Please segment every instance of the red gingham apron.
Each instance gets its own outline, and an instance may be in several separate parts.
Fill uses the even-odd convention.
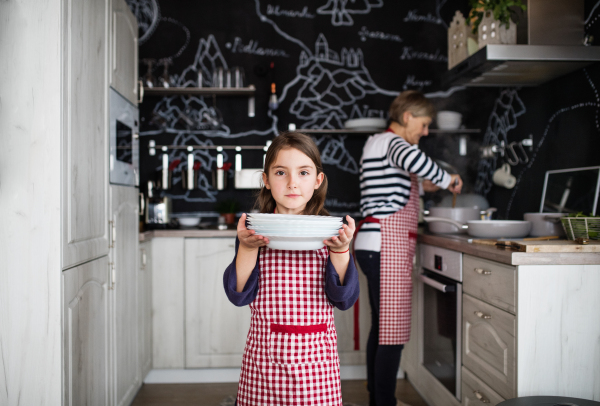
[[[409,199],[404,208],[389,216],[380,220],[381,231],[380,286],[379,345],[396,345],[403,344],[409,341],[411,320],[411,305],[412,287],[411,274],[416,245],[419,205],[419,188],[416,174],[410,174],[411,182],[411,190]]]
[[[260,253],[259,262],[260,270],[258,295],[250,305],[252,317],[244,353],[236,403],[240,406],[319,405],[338,406],[342,404],[337,347],[337,339],[334,321],[333,305],[328,300],[325,291],[325,268],[328,257],[327,247],[317,250],[274,250],[264,247]]]

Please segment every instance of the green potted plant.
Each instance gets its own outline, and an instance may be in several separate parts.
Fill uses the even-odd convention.
[[[474,34],[477,34],[478,28],[484,16],[488,13],[492,13],[494,19],[499,21],[508,29],[510,25],[511,16],[516,14],[515,8],[519,8],[523,11],[525,11],[527,7],[519,0],[470,0],[471,8],[467,22],[471,27]]]
[[[235,214],[239,208],[239,203],[234,199],[227,199],[216,203],[215,209],[219,214],[225,218],[226,224],[235,224]]]
[[[516,25],[511,22],[511,16],[517,16],[518,8],[525,12],[526,6],[519,0],[470,0],[471,9],[466,23],[471,27],[473,34],[478,35],[479,49],[487,44],[502,43],[516,43]],[[498,22],[497,27],[494,21]]]

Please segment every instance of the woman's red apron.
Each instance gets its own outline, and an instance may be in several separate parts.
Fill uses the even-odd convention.
[[[329,253],[325,247],[318,250],[304,251],[261,249],[259,259],[260,273],[258,295],[250,305],[252,316],[244,353],[236,403],[240,406],[281,405],[319,405],[338,406],[342,404],[336,334],[333,307],[325,293],[325,268]]]
[[[380,221],[381,230],[380,289],[379,345],[395,345],[407,343],[410,338],[412,286],[411,274],[416,245],[419,205],[419,189],[416,175],[411,173],[411,190],[409,199],[404,208]]]

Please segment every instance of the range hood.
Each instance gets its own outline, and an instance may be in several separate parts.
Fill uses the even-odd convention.
[[[600,61],[600,46],[566,45],[511,45],[489,44],[484,47],[445,73],[442,77],[442,85],[446,87],[461,85],[466,86],[492,87],[519,86],[536,86],[587,66]]]
[[[584,46],[584,0],[522,0],[527,7],[526,14],[517,9],[517,45],[488,44],[446,72],[441,79],[442,84],[447,87],[459,85],[468,86],[536,86],[592,64],[600,60],[600,46]]]

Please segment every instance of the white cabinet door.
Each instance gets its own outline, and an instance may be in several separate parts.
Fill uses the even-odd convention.
[[[138,274],[137,265],[138,241],[138,188],[111,185],[111,216],[114,226],[110,256],[113,276],[111,293],[112,321],[112,345],[113,374],[112,379],[115,405],[129,405],[141,385],[141,371],[139,367],[138,341],[137,278]]]
[[[142,380],[146,377],[152,367],[152,270],[152,264],[151,260],[152,246],[152,240],[140,243],[139,255],[138,288],[138,324],[139,340],[138,340],[141,375]]]
[[[226,297],[223,286],[223,273],[235,256],[235,238],[185,238],[185,244],[185,354],[185,368],[222,367],[240,367],[247,334],[250,324],[250,311],[248,306],[236,307]]]
[[[366,365],[366,346],[371,325],[370,315],[371,311],[368,295],[368,290],[367,279],[363,272],[359,269],[359,284],[360,288],[359,307],[359,343],[359,351],[354,350],[354,330],[355,326],[354,319],[355,306],[343,312],[336,308],[334,309],[335,323],[337,335],[337,347],[341,365]]]
[[[63,294],[63,352],[64,394],[63,405],[80,405],[103,406],[110,404],[108,392],[109,387],[107,378],[109,353],[108,328],[109,319],[107,294],[109,269],[108,264],[108,257],[104,256],[98,259],[68,270],[62,273]]]
[[[153,348],[152,361],[154,369],[184,368],[184,312],[184,238],[172,237],[153,237],[152,242],[152,343]]]
[[[108,212],[107,187],[108,183],[107,108],[107,33],[108,23],[107,0],[73,0],[65,3],[63,19],[64,23],[63,68],[62,121],[63,125],[62,140],[62,191],[62,268],[65,269],[108,254],[107,220]]]
[[[138,25],[135,17],[132,13],[124,0],[112,0],[111,15],[111,19],[110,46],[111,50],[110,61],[110,85],[133,104],[137,106],[138,92]]]

